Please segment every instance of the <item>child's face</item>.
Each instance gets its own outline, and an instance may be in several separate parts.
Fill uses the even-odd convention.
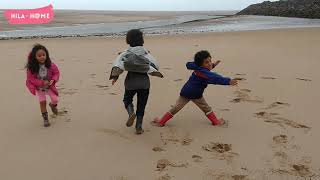
[[[45,63],[47,57],[46,56],[46,52],[43,50],[41,49],[37,51],[36,54],[36,58],[38,62],[42,64]]]
[[[209,57],[206,59],[205,59],[202,65],[202,67],[207,69],[212,70],[213,68],[213,64],[211,60],[213,58]]]

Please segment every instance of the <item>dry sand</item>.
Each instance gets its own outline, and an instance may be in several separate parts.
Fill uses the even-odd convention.
[[[125,121],[127,116],[122,104],[123,84],[124,75],[113,88],[108,78],[112,62],[120,51],[126,48],[123,38],[81,38],[30,40],[16,40],[0,41],[1,94],[0,161],[0,180],[135,180],[172,179],[183,180],[236,179],[303,179],[308,178],[319,179],[320,167],[319,145],[320,131],[320,124],[318,115],[320,99],[319,95],[320,37],[320,29],[307,29],[276,30],[262,31],[222,33],[146,37],[146,46],[159,61],[166,78],[162,79],[152,78],[152,88],[144,123],[146,131],[143,136],[135,136],[133,128],[125,128]],[[162,115],[176,100],[180,89],[191,73],[185,69],[185,63],[197,50],[207,49],[218,59],[223,61],[215,71],[225,75],[242,79],[238,87],[209,86],[204,94],[219,116],[223,116],[229,122],[228,127],[212,127],[204,115],[191,103],[163,128],[152,127],[149,123],[154,117]],[[26,90],[24,64],[28,52],[36,42],[46,45],[61,70],[61,81],[59,82],[61,115],[51,119],[52,127],[43,129],[37,99]]]

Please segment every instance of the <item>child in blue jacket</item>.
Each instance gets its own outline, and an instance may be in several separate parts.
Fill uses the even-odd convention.
[[[162,127],[165,126],[166,122],[168,121],[186,105],[190,101],[194,102],[206,115],[213,125],[215,126],[224,124],[224,119],[218,119],[212,109],[207,103],[203,97],[204,91],[208,84],[229,85],[235,86],[238,83],[237,80],[224,77],[211,71],[211,70],[221,62],[219,61],[212,63],[210,53],[207,51],[201,51],[196,53],[194,58],[194,62],[188,62],[186,65],[187,69],[194,71],[187,82],[183,87],[180,93],[180,96],[174,106],[160,119],[156,118],[154,121],[154,125]]]

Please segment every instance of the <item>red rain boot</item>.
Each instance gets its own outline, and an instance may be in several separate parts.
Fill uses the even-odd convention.
[[[166,122],[170,120],[173,116],[170,112],[168,112],[160,119],[156,118],[154,121],[154,125],[155,123],[156,125],[161,127],[165,126]]]
[[[214,126],[220,125],[223,124],[223,119],[222,121],[218,120],[214,112],[210,112],[210,113],[206,115],[209,120],[211,121]]]

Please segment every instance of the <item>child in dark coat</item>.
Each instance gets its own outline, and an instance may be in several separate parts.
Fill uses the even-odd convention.
[[[132,127],[136,118],[136,134],[142,134],[144,131],[142,126],[143,122],[143,119],[149,95],[150,83],[149,75],[154,76],[161,77],[162,79],[163,75],[158,71],[159,67],[157,62],[150,52],[143,47],[144,43],[143,34],[140,30],[136,29],[128,31],[126,39],[128,45],[131,45],[125,52],[121,53],[115,61],[113,65],[112,71],[110,76],[110,80],[112,80],[112,85],[116,82],[120,74],[126,71],[128,72],[124,83],[125,87],[125,92],[123,100],[124,104],[129,116],[125,126]],[[136,94],[137,96],[137,102],[136,113],[134,110],[133,99]]]

